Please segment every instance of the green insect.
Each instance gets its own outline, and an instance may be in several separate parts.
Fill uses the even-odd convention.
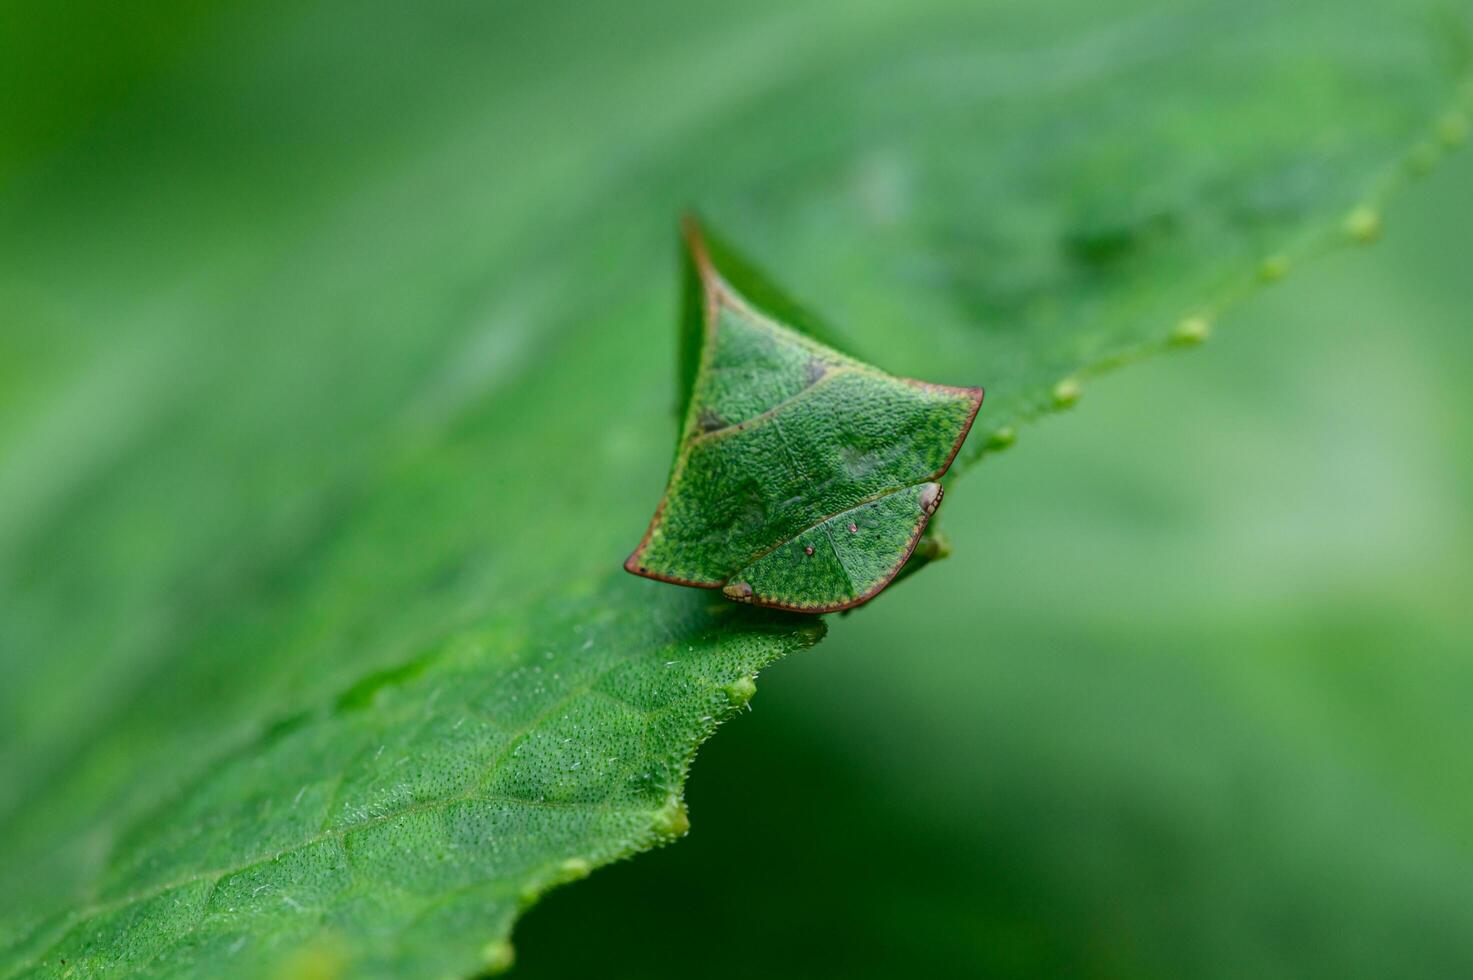
[[[953,387],[895,378],[814,340],[817,325],[716,240],[707,238],[693,219],[685,221],[687,299],[682,334],[681,390],[685,417],[667,489],[642,541],[624,565],[629,572],[666,582],[721,590],[732,600],[793,611],[823,613],[849,609],[875,596],[893,580],[913,553],[942,497],[941,479],[964,441],[984,397],[982,388]]]

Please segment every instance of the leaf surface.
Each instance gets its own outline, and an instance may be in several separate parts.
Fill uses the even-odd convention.
[[[349,4],[325,0],[301,9],[220,9],[134,91],[77,118],[71,137],[28,155],[0,193],[0,457],[0,975],[461,975],[506,964],[516,911],[547,886],[680,833],[682,776],[697,743],[749,695],[758,669],[817,638],[821,623],[630,578],[617,569],[664,476],[670,440],[670,330],[678,303],[668,232],[690,203],[843,330],[832,344],[900,375],[988,384],[987,432],[962,459],[1007,442],[1012,425],[1076,396],[1066,381],[1168,344],[1184,318],[1211,317],[1237,292],[1337,237],[1365,235],[1390,177],[1456,143],[1464,27],[1412,5],[1074,3],[1044,19],[1030,6],[828,4],[527,6]],[[51,36],[20,17],[11,36]]]

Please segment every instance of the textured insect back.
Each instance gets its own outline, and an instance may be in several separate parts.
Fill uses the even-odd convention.
[[[982,402],[982,391],[899,379],[847,356],[794,327],[811,328],[812,320],[724,247],[710,248],[697,224],[687,220],[688,287],[700,293],[687,299],[682,352],[682,393],[686,395],[681,436],[666,493],[640,545],[626,563],[628,571],[667,582],[722,589],[732,600],[798,611],[823,612],[849,608],[879,593],[902,569],[941,499],[940,480],[960,447]]]

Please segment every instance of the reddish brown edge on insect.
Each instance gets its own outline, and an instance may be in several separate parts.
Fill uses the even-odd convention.
[[[690,214],[682,219],[682,232],[701,281],[705,298],[704,325],[707,349],[716,325],[716,314],[722,300],[740,302],[739,298],[714,267],[697,220]],[[890,584],[912,555],[934,512],[934,506],[930,513],[923,512],[902,556],[875,586],[863,594],[844,603],[810,607],[763,601],[756,597],[740,600],[746,604],[801,613],[820,614],[844,611],[868,601]],[[983,402],[984,388],[950,386],[903,378],[898,380],[919,388],[950,392],[968,397],[972,403],[966,420],[946,459],[936,472],[917,482],[936,482],[947,472],[967,437]],[[671,584],[708,589],[721,589],[728,581],[693,581],[651,572],[639,564],[640,559],[654,532],[662,521],[665,502],[662,498],[641,541],[623,565],[625,570],[636,575]],[[682,431],[682,445],[689,435]]]

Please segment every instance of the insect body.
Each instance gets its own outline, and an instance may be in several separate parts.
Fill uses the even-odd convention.
[[[686,231],[692,298],[686,325],[685,419],[666,493],[645,535],[624,566],[633,573],[676,584],[720,589],[734,601],[804,612],[832,612],[861,604],[882,590],[903,567],[942,498],[940,481],[966,436],[983,399],[982,389],[951,387],[896,378],[834,350],[779,319],[791,306],[688,221]]]

